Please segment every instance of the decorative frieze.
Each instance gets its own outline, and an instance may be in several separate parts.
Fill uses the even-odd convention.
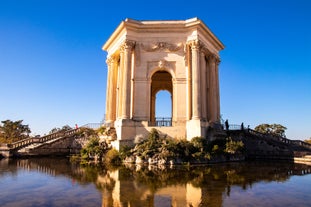
[[[166,68],[167,69],[171,69],[175,70],[175,68],[176,62],[174,61],[170,61],[161,60],[157,61],[148,61],[147,66],[148,66],[148,70],[153,70],[151,69],[157,68],[162,69],[162,70]]]
[[[141,47],[144,51],[149,52],[161,51],[170,52],[176,52],[181,49],[183,48],[183,43],[171,44],[172,43],[162,42],[156,42],[158,43],[146,44],[141,43]]]

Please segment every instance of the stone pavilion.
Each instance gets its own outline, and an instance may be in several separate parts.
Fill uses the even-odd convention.
[[[220,62],[219,51],[225,47],[205,24],[198,17],[185,20],[163,21],[140,21],[129,19],[122,21],[103,46],[102,49],[108,52],[106,63],[108,67],[106,101],[106,125],[115,128],[117,137],[113,144],[118,150],[120,145],[132,142],[136,136],[145,135],[153,128],[157,129],[160,133],[173,138],[185,138],[189,140],[196,136],[209,137],[208,131],[220,124],[220,105],[218,67]],[[161,89],[169,92],[171,96],[171,117],[159,119],[155,114],[156,108],[156,95]]]

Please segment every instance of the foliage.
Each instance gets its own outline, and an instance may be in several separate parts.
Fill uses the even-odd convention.
[[[120,164],[121,162],[120,156],[119,152],[115,149],[112,149],[108,150],[104,157],[104,162],[110,164]]]
[[[229,137],[228,139],[227,137],[226,147],[224,151],[225,152],[230,154],[234,154],[238,152],[242,152],[244,145],[245,144],[241,141],[233,141],[231,137]]]
[[[31,131],[28,125],[26,125],[22,124],[23,120],[14,121],[8,120],[4,120],[6,121],[1,121],[2,125],[0,125],[0,142],[6,143],[10,143],[23,139],[28,138]]]
[[[136,146],[134,150],[136,155],[144,159],[148,157],[152,157],[153,156],[158,152],[159,152],[159,148],[162,140],[161,140],[158,132],[156,129],[152,129],[152,130],[149,134],[148,138],[144,140],[141,140]]]
[[[67,131],[72,129],[73,128],[68,125],[64,125],[62,128],[58,128],[56,127],[50,130],[49,134],[50,134],[63,131]]]
[[[92,159],[96,157],[100,159],[102,159],[103,155],[105,154],[108,149],[108,147],[106,143],[104,142],[101,143],[99,138],[97,137],[91,137],[91,138],[87,144],[86,145],[86,146],[81,149],[81,158],[84,159]]]
[[[119,151],[119,155],[121,160],[125,159],[125,158],[130,156],[131,154],[132,147],[125,145],[123,147],[122,145]]]
[[[88,138],[97,137],[98,139],[98,135],[97,132],[93,129],[89,128],[81,127],[78,133],[76,134],[79,136],[83,136]]]
[[[106,132],[106,127],[104,126],[99,127],[101,128],[96,129],[96,132],[101,135],[104,135]]]
[[[201,137],[197,137],[193,138],[190,142],[184,139],[177,140],[160,136],[159,132],[157,130],[153,129],[150,133],[147,139],[140,139],[140,142],[137,143],[135,147],[132,151],[132,154],[136,156],[143,158],[141,159],[154,158],[167,160],[178,159],[183,162],[187,162],[193,160],[206,159],[210,159],[210,154],[207,150],[208,148],[208,144],[206,139]]]
[[[286,137],[285,132],[286,129],[287,131],[287,128],[279,124],[261,124],[255,127],[255,131],[256,131],[266,134],[270,134],[279,136]]]
[[[210,154],[208,150],[208,143],[207,139],[206,139],[202,137],[195,137],[191,139],[191,144],[192,144],[194,148],[193,150],[194,152],[192,154],[195,159],[202,159],[200,158],[210,159]]]
[[[311,138],[308,139],[303,141],[308,143],[311,144],[311,143]]]

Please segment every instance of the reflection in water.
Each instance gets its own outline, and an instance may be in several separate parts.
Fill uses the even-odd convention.
[[[117,207],[122,206],[126,207],[133,206],[143,207],[166,206],[194,206],[263,206],[282,206],[290,204],[294,206],[311,206],[311,197],[310,193],[311,175],[311,167],[306,165],[280,162],[253,162],[222,164],[203,166],[179,166],[168,168],[161,168],[150,166],[140,166],[130,165],[116,168],[101,166],[82,166],[71,163],[66,159],[46,158],[39,159],[0,160],[0,189],[6,189],[5,193],[0,193],[0,206],[94,206]],[[280,190],[286,197],[280,196]],[[29,193],[24,193],[26,188]]]

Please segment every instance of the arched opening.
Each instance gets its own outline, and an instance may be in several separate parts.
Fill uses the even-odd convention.
[[[172,119],[173,109],[172,105],[173,101],[173,96],[172,77],[169,72],[163,71],[157,71],[159,72],[154,73],[151,80],[151,99],[150,104],[151,102],[150,119],[150,125],[155,126],[172,126]]]
[[[156,93],[155,104],[155,125],[158,126],[171,126],[172,124],[172,96],[170,92],[166,90],[161,90]]]

